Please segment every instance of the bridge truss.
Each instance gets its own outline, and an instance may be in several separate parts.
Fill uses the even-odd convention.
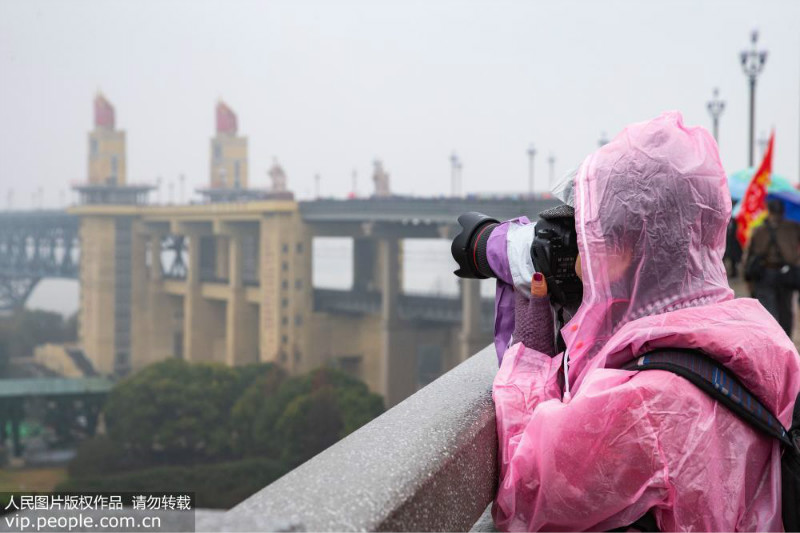
[[[78,218],[63,211],[39,211],[10,212],[0,215],[0,311],[6,311],[22,306],[38,283],[43,278],[59,278],[76,279],[78,275],[79,248],[78,243]]]

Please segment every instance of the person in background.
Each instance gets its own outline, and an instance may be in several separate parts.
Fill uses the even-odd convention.
[[[726,249],[723,259],[728,267],[728,272],[729,278],[738,278],[738,267],[741,262],[743,254],[742,248],[736,236],[737,230],[736,218],[732,216],[727,228],[726,241]],[[735,207],[737,202],[733,202],[733,207]]]
[[[765,256],[765,270],[762,278],[753,284],[751,292],[779,323],[785,332],[791,338],[794,320],[792,306],[793,290],[787,288],[780,283],[781,269],[786,265],[797,265],[800,258],[800,224],[784,219],[784,203],[777,199],[770,199],[767,203],[768,215],[763,224],[754,229],[748,245],[747,256],[753,254]]]

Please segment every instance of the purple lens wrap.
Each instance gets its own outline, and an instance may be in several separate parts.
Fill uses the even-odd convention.
[[[513,280],[508,260],[507,243],[507,235],[510,224],[516,222],[522,225],[530,224],[529,218],[523,216],[504,222],[494,229],[487,243],[487,256],[491,269],[497,276],[497,280],[495,304],[495,345],[498,357],[498,365],[502,362],[503,355],[509,346],[515,323],[514,317],[515,307]]]

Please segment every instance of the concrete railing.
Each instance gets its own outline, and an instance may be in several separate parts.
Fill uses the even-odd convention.
[[[494,407],[491,398],[491,385],[497,369],[494,347],[488,347],[368,424],[260,491],[226,513],[221,513],[205,524],[207,528],[228,531],[468,531],[482,515],[495,494],[497,479],[497,445]]]

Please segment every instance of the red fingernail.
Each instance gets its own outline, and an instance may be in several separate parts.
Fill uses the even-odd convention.
[[[543,276],[541,273],[537,272],[533,274],[533,280],[537,282],[541,282],[543,280]]]

